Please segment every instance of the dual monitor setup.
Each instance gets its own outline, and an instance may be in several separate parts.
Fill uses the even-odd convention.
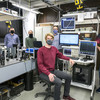
[[[95,41],[93,41],[81,40],[79,43],[79,34],[77,33],[72,32],[74,33],[67,33],[69,32],[61,34],[59,36],[59,44],[62,46],[79,46],[79,54],[82,55],[86,55],[86,59],[90,59],[90,56],[95,56],[96,50],[96,45],[97,45]],[[71,30],[74,31],[75,29],[75,16],[69,16],[65,17],[62,17],[61,20],[61,30],[63,31],[67,31]],[[65,51],[63,51],[67,54],[65,55],[69,55],[70,57],[71,53],[71,49],[65,49]]]
[[[97,45],[95,41],[94,41],[80,40],[80,43],[79,40],[79,35],[75,33],[72,34],[72,33],[67,34],[63,33],[65,34],[60,34],[59,37],[59,44],[62,46],[79,46],[79,54],[82,55],[86,55],[87,59],[90,59],[89,55],[90,56],[95,56],[96,51],[96,47]],[[65,49],[64,53],[66,53],[66,55],[71,55],[71,49]]]
[[[83,39],[79,41],[79,36],[78,32],[74,32],[75,30],[75,17],[71,16],[73,17],[66,16],[68,17],[62,17],[61,20],[61,31],[65,31],[61,33],[63,33],[64,34],[59,34],[59,43],[61,46],[65,46],[63,50],[63,54],[68,57],[69,57],[74,60],[78,60],[78,58],[80,63],[80,60],[86,62],[84,61],[91,60],[95,58],[96,52],[97,43],[94,41],[89,41],[93,39],[90,38],[90,33],[89,35],[87,34],[82,34],[80,35],[80,39]],[[85,63],[86,65],[79,63],[80,64],[75,64],[73,67],[72,78],[73,82],[83,83],[84,84],[91,85],[92,75],[92,69],[94,65],[90,64],[91,63],[87,64],[86,63],[88,62]]]

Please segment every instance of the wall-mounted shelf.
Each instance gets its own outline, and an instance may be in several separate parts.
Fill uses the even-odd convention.
[[[96,31],[64,31],[61,33],[96,33]]]
[[[11,14],[6,12],[0,11],[0,21],[15,20],[21,19],[25,18],[24,17]]]
[[[85,20],[81,22],[76,21],[75,24],[77,25],[79,25],[82,24],[80,25],[84,24],[82,25],[87,24],[97,24],[98,22],[98,20],[96,19],[87,19],[89,20]],[[59,25],[60,24],[61,26],[61,21],[60,23],[58,22],[48,22],[44,23],[37,23],[37,26],[39,26],[39,24],[50,24]],[[99,20],[100,20],[100,19],[99,18]],[[100,21],[99,22],[100,24]]]

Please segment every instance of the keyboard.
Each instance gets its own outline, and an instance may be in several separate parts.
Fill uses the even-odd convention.
[[[86,59],[80,59],[80,60],[85,62],[86,61],[88,60]]]
[[[84,61],[91,61],[93,59],[83,59],[85,58],[79,60],[86,62]]]
[[[75,57],[68,57],[71,58],[73,60],[79,60],[79,58]]]

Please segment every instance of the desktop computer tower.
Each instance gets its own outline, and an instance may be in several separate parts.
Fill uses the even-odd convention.
[[[73,67],[72,80],[74,82],[82,83],[87,85],[91,85],[92,79],[93,70],[94,64],[83,65],[75,64]]]

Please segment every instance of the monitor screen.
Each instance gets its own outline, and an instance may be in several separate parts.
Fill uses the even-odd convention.
[[[68,33],[70,34],[60,34],[59,39],[59,44],[63,46],[67,46],[74,45],[78,46],[79,42],[79,35],[75,33],[71,34],[73,33]]]
[[[61,30],[75,30],[75,17],[62,17],[61,20]]]
[[[94,41],[80,41],[80,54],[89,55],[95,55],[96,47],[96,42]]]
[[[34,41],[33,44],[35,48],[39,48],[42,47],[42,41]]]
[[[71,55],[71,49],[64,48],[64,55]]]

